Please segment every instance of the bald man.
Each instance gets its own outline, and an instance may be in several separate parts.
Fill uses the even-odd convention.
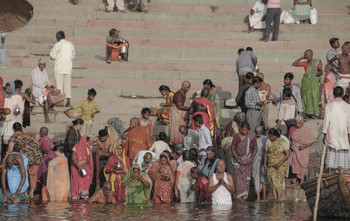
[[[170,116],[170,140],[169,144],[173,146],[174,146],[179,143],[183,143],[183,138],[179,131],[180,126],[183,125],[187,125],[188,123],[188,113],[190,109],[190,103],[187,97],[187,94],[190,89],[191,85],[192,84],[188,81],[184,81],[182,84],[181,89],[176,92],[173,98],[173,106],[171,107]]]
[[[260,77],[263,81],[259,90],[259,94],[261,101],[263,101],[268,100],[268,99],[272,93],[270,84],[267,84],[264,79],[264,75],[263,73],[259,73],[258,75],[257,73],[257,77]],[[267,131],[269,126],[268,123],[269,107],[268,102],[262,109],[261,115],[264,131]]]
[[[91,198],[89,199],[88,203],[103,203],[101,204],[109,203],[113,203],[113,204],[117,203],[116,199],[113,192],[112,191],[112,186],[111,182],[105,182],[103,185],[103,187],[95,192]]]
[[[145,128],[144,127],[139,125],[139,121],[138,118],[131,118],[130,123],[129,131],[126,137],[125,142],[125,151],[130,160],[131,165],[135,157],[139,152],[143,150],[147,150],[152,144]]]

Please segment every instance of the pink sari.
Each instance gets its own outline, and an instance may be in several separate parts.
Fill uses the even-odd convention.
[[[38,172],[38,178],[37,178],[41,183],[45,185],[47,184],[47,180],[48,166],[50,161],[55,158],[55,155],[53,151],[54,145],[54,144],[51,139],[45,136],[39,139],[40,149],[42,151],[43,155],[42,160],[43,160],[43,164],[40,165]],[[50,150],[50,151],[48,154],[47,152]]]
[[[309,147],[302,150],[299,150],[299,146],[307,144],[314,142],[314,138],[309,128],[305,126],[300,127],[302,128],[297,129],[297,128],[292,132],[291,137],[290,136],[292,142],[291,145],[291,149],[292,149],[289,160],[289,164],[292,168],[292,173],[297,175],[298,178],[304,180],[304,176],[306,173],[308,168],[309,160],[309,155],[310,149]]]
[[[330,71],[327,76],[325,76],[328,80],[328,82],[324,82],[323,84],[321,96],[321,102],[324,103],[329,103],[333,101],[334,100],[333,89],[333,75]]]
[[[80,166],[84,165],[87,161],[89,157],[90,161],[89,163],[86,167],[87,175],[83,177],[79,172],[78,168],[77,168],[72,161],[71,166],[71,189],[72,199],[74,200],[82,198],[84,199],[88,199],[89,197],[89,189],[92,182],[93,176],[93,160],[90,145],[87,141],[87,136],[82,136],[84,137],[81,137],[80,141],[73,149],[76,153],[77,161]]]

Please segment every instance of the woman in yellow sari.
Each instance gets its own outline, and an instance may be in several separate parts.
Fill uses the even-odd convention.
[[[104,170],[106,181],[110,181],[113,185],[112,186],[112,190],[118,202],[124,202],[125,198],[125,188],[123,188],[121,184],[123,179],[124,179],[126,173],[129,171],[130,167],[130,161],[128,157],[126,156],[125,151],[124,144],[120,142],[116,146],[116,154],[109,157],[109,158]]]
[[[265,170],[267,173],[270,185],[273,191],[274,196],[274,200],[276,203],[280,201],[280,197],[283,189],[283,185],[288,166],[288,160],[290,152],[288,145],[282,137],[281,139],[279,132],[275,128],[271,128],[268,133],[270,139],[266,142],[266,149],[264,163]]]
[[[166,103],[161,103],[162,108],[159,109],[157,114],[159,118],[159,122],[160,121],[165,124],[169,124],[170,107],[172,106],[174,94],[170,89],[169,87],[165,85],[161,85],[159,88],[159,90],[162,96],[166,96]]]

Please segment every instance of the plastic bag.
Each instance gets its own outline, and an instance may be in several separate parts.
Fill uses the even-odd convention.
[[[310,10],[310,20],[311,24],[315,25],[316,23],[317,25],[318,19],[318,14],[316,8],[314,8]]]
[[[283,24],[294,24],[295,22],[293,16],[292,16],[290,11],[286,12],[285,12],[284,16],[282,20],[283,20]]]
[[[283,19],[285,15],[286,11],[287,10],[283,10],[280,16],[280,24],[284,23],[283,22]]]

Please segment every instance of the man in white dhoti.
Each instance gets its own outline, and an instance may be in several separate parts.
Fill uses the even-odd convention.
[[[58,31],[56,34],[57,43],[54,46],[50,53],[50,58],[54,63],[54,76],[56,84],[57,89],[61,90],[67,99],[66,107],[71,107],[71,102],[70,104],[71,96],[71,81],[72,65],[72,61],[75,57],[75,49],[73,43],[65,39],[65,33],[62,31]]]
[[[106,12],[110,12],[114,11],[115,6],[116,7],[118,11],[123,12],[121,13],[125,13],[126,11],[125,7],[124,0],[108,0],[106,1],[107,3],[106,8]]]
[[[266,23],[265,21],[267,9],[267,0],[258,0],[250,11],[249,18],[249,25],[250,27],[248,31],[249,32],[253,31],[255,29],[265,29],[266,27]]]
[[[339,166],[343,167],[343,169],[350,169],[349,139],[350,137],[350,105],[342,99],[344,92],[343,87],[337,86],[333,91],[335,99],[334,101],[326,105],[325,110],[325,114],[322,133],[323,132],[325,136],[324,143],[327,145],[326,166],[329,170],[335,169]]]

